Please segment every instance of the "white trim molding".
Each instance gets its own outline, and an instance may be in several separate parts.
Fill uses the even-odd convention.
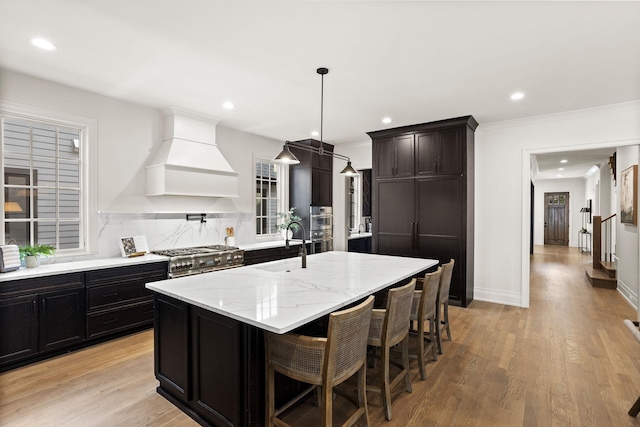
[[[65,256],[75,256],[85,254],[96,254],[98,250],[98,155],[98,120],[93,118],[78,115],[4,100],[0,100],[0,114],[41,122],[49,122],[53,124],[69,126],[82,129],[84,138],[80,143],[84,145],[82,152],[83,156],[81,160],[84,166],[83,170],[81,188],[83,195],[82,218],[83,222],[82,235],[84,242],[84,249],[76,251],[65,251]]]

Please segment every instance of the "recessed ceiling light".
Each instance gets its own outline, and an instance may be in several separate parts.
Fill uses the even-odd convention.
[[[223,108],[228,109],[232,109],[234,108],[234,104],[230,102],[226,102],[223,104]]]
[[[560,168],[557,170],[562,171],[564,170],[564,168]]]
[[[312,130],[311,135],[315,137],[319,136],[319,132],[317,131],[313,131]]]
[[[39,38],[34,38],[30,40],[33,45],[39,48],[46,50],[57,50],[56,46],[49,41],[45,39]]]
[[[520,92],[516,92],[512,94],[510,98],[513,100],[519,100],[523,98],[524,98],[524,93]]]
[[[559,162],[562,163],[566,163],[569,161],[565,159],[563,159]]]
[[[391,123],[392,119],[389,117],[384,117],[382,120],[382,122],[386,124]]]

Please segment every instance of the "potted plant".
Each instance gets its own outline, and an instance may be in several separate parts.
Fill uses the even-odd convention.
[[[300,221],[301,218],[294,213],[296,208],[295,207],[291,207],[288,212],[282,213],[276,213],[280,223],[276,225],[276,230],[280,231],[285,239],[287,238],[287,234],[285,234],[288,226],[295,221]],[[298,229],[298,224],[293,224],[287,233],[290,240],[293,236],[293,231]]]
[[[42,255],[47,256],[55,254],[55,249],[53,246],[45,244],[36,244],[34,245],[30,245],[24,246],[19,248],[20,258],[25,260],[26,266],[27,268],[31,268],[39,266],[39,257]]]

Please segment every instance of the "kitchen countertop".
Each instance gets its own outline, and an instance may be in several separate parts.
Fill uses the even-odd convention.
[[[285,333],[416,274],[437,264],[438,260],[345,252],[325,252],[307,256],[307,269],[302,269],[300,257],[208,273],[148,283],[146,288],[202,308],[275,333]]]
[[[164,261],[168,261],[168,257],[148,253],[144,256],[128,258],[122,257],[104,258],[91,260],[62,262],[46,264],[46,258],[41,265],[35,268],[28,268],[22,267],[18,270],[6,273],[0,273],[0,282],[60,274],[122,266]],[[280,247],[284,247],[285,241],[282,239],[262,242],[236,245],[245,251]],[[289,244],[293,246],[300,245],[302,242],[298,240],[291,240]]]
[[[53,275],[115,267],[155,262],[168,261],[169,257],[151,254],[147,254],[143,256],[128,258],[121,257],[69,262],[64,262],[52,264],[43,264],[34,268],[26,268],[22,267],[18,270],[5,273],[0,273],[0,282]]]
[[[247,244],[240,244],[236,245],[241,249],[247,251],[253,250],[266,249],[280,247],[285,247],[285,239],[279,239],[281,240],[268,241],[251,243]],[[299,245],[303,244],[301,240],[290,240],[289,242],[291,246]]]
[[[372,233],[368,232],[363,232],[361,233],[352,233],[348,235],[348,240],[359,239],[361,238],[372,237]]]

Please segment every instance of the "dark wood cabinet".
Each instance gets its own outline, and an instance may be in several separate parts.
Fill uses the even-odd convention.
[[[478,124],[471,115],[458,118],[373,132],[369,132],[373,143],[373,167],[372,174],[373,186],[372,209],[373,235],[372,243],[374,252],[382,254],[420,257],[438,259],[441,263],[453,258],[456,262],[451,283],[450,298],[452,303],[467,306],[473,299],[473,222],[474,188],[473,184],[474,132]]]
[[[460,174],[464,172],[462,159],[464,151],[462,145],[464,134],[464,129],[458,128],[453,128],[415,134],[416,143],[415,148],[415,175],[456,174]]]
[[[291,245],[288,249],[283,246],[279,247],[261,249],[247,250],[244,253],[244,261],[243,265],[251,265],[295,257],[299,255],[301,245],[297,244],[295,245]],[[307,242],[307,252],[310,252],[310,244]]]
[[[25,295],[3,299],[0,299],[0,324],[2,328],[2,332],[0,335],[0,365],[32,356],[38,354],[38,299],[37,295]]]
[[[348,251],[350,252],[367,253],[371,253],[371,237],[364,237],[360,238],[348,239]]]
[[[264,425],[265,378],[263,330],[247,324],[164,295],[155,293],[154,351],[155,375],[159,382],[158,392],[203,426],[233,426]],[[309,386],[278,374],[275,391],[276,405],[281,407]]]
[[[146,283],[167,278],[168,262],[156,262],[122,267],[108,268],[74,273],[62,274],[0,282],[0,324],[3,328],[0,338],[0,371],[11,369],[86,346],[153,325],[153,292],[145,288]]]
[[[0,283],[0,324],[4,326],[0,338],[0,364],[3,368],[32,359],[39,360],[47,353],[68,348],[85,340],[84,326],[85,294],[83,273],[72,273],[53,276],[24,279]]]
[[[153,293],[144,287],[146,283],[167,279],[167,262],[160,262],[96,270],[87,272],[87,307],[86,318],[87,338],[95,338],[142,326],[151,326],[153,322]]]
[[[197,307],[192,307],[191,314],[191,326],[193,389],[193,405],[197,413],[214,425],[231,425],[236,426],[245,425],[241,408],[244,384],[244,376],[242,370],[242,364],[244,360],[239,353],[241,337],[241,330],[242,324],[234,320]],[[211,382],[212,377],[217,380]]]
[[[251,424],[250,420],[262,419],[263,408],[249,398],[250,393],[262,395],[264,368],[260,361],[263,353],[262,332],[243,323],[160,294],[156,294],[155,301],[156,310],[155,321],[155,373],[160,385],[157,391],[174,403],[202,425],[225,426],[241,426]]]
[[[374,152],[374,158],[373,162],[377,178],[389,178],[393,177],[397,178],[406,177],[410,177],[414,175],[414,135],[410,134],[408,135],[403,135],[379,138],[373,148]]]
[[[189,334],[189,305],[181,301],[159,294],[155,294],[154,341],[154,363],[155,375],[160,384],[160,389],[165,391],[165,396],[174,398],[183,403],[188,403],[191,399],[191,380],[189,376],[191,364],[189,350],[190,339]]]
[[[328,155],[321,155],[292,147],[291,152],[300,160],[299,164],[289,166],[289,205],[296,208],[296,213],[300,218],[307,234],[309,233],[310,206],[332,206],[333,174],[333,158]],[[296,141],[294,143],[317,148],[322,144],[323,150],[333,153],[333,145],[325,143],[312,139]],[[295,239],[302,238],[297,230],[294,235]]]
[[[413,256],[415,240],[413,235],[415,218],[414,199],[414,179],[379,179],[374,182],[374,202],[372,215],[373,229],[372,244],[374,253],[389,255]],[[378,199],[381,203],[375,203]]]
[[[53,292],[49,292],[39,295],[40,310],[39,329],[39,352],[55,350],[79,343],[85,340],[84,322],[85,304],[85,291],[84,286],[81,287]]]
[[[312,177],[311,202],[310,206],[332,206],[332,171],[312,169],[311,173]]]

